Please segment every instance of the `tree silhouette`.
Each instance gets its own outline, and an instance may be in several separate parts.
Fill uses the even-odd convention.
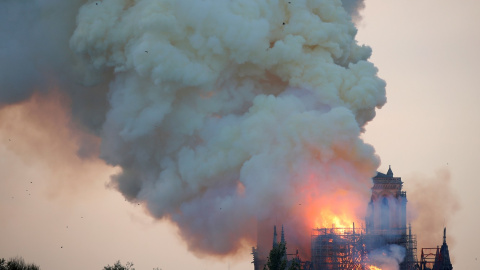
[[[291,262],[290,266],[289,266],[288,270],[300,270],[301,268],[301,266],[298,260],[297,259],[293,259]]]
[[[272,248],[269,254],[267,263],[264,267],[264,270],[285,270],[287,265],[286,252],[286,243],[282,242],[280,242]]]
[[[133,268],[133,263],[131,262],[127,262],[125,266],[122,265],[119,260],[112,266],[109,265],[104,267],[103,270],[135,270],[135,268]]]
[[[24,259],[20,257],[16,257],[14,258],[10,258],[8,261],[3,258],[0,259],[0,270],[40,270],[39,266],[33,264],[29,264],[25,263]]]

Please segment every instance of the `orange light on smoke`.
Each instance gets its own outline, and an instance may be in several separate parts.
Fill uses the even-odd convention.
[[[338,216],[332,213],[330,209],[329,208],[325,208],[320,210],[318,216],[315,220],[315,228],[331,228],[329,227],[338,228],[348,228],[352,227],[353,222],[352,218],[348,217],[348,213],[343,213],[342,215]]]
[[[360,225],[356,211],[359,207],[355,207],[364,202],[359,202],[358,198],[353,192],[340,188],[331,192],[324,192],[321,190],[321,186],[317,185],[317,181],[314,181],[315,176],[311,174],[312,184],[304,188],[305,193],[311,195],[305,197],[306,201],[304,205],[306,212],[306,220],[309,224],[308,227],[321,228],[351,228],[354,222]]]
[[[306,166],[300,175],[298,181],[294,181],[297,185],[294,186],[295,194],[301,194],[293,206],[290,215],[297,217],[293,220],[301,220],[297,225],[296,231],[309,231],[313,229],[334,228],[331,232],[342,234],[346,228],[348,233],[355,223],[355,228],[360,228],[364,226],[367,206],[370,196],[369,185],[371,181],[368,177],[365,185],[362,183],[361,187],[366,186],[366,188],[359,188],[359,184],[363,176],[348,166],[342,167],[338,161],[335,165],[313,163],[312,167]],[[297,244],[304,253],[302,256],[308,257],[311,243],[310,241],[303,241]],[[335,170],[331,169],[335,166]]]

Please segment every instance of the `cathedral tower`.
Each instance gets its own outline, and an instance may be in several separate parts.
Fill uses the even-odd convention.
[[[406,205],[407,203],[406,192],[402,190],[403,182],[401,181],[401,177],[394,177],[390,165],[387,174],[379,173],[373,178],[373,183],[371,200],[369,204],[366,220],[366,226],[367,232],[372,233],[403,235],[407,234],[406,211]]]

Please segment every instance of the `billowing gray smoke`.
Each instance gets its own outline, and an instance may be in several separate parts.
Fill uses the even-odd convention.
[[[355,22],[361,19],[360,11],[364,8],[365,8],[365,5],[364,0],[342,0],[342,3],[345,10],[349,13],[352,18],[353,21]]]
[[[8,70],[8,79],[1,81],[1,103],[5,105],[26,98],[34,89],[40,89],[52,79],[72,98],[73,117],[102,138],[101,157],[110,164],[121,166],[123,172],[113,177],[112,183],[129,201],[144,202],[152,216],[173,220],[191,249],[199,253],[224,254],[234,252],[246,242],[254,239],[256,220],[279,214],[296,217],[292,225],[300,231],[312,227],[310,220],[323,217],[321,212],[314,219],[308,209],[292,211],[297,204],[313,197],[329,198],[333,194],[340,205],[348,204],[361,207],[368,201],[370,181],[379,163],[372,147],[364,143],[359,136],[365,124],[375,116],[375,110],[386,102],[384,82],[377,77],[377,69],[368,61],[371,51],[369,47],[356,45],[356,30],[341,1],[299,0],[266,1],[258,0],[221,1],[217,0],[104,0],[86,2],[75,12],[80,3],[67,5],[62,1],[31,1],[31,6],[10,1],[1,2],[0,10],[27,11],[35,8],[31,22],[17,28],[22,33],[33,26],[58,39],[33,47],[34,42],[43,40],[44,35],[32,36],[24,35],[10,39],[6,47],[21,55],[16,63],[8,52],[0,57],[16,64],[11,70],[3,60],[1,70]],[[363,1],[343,1],[353,17],[363,5]],[[326,211],[342,217],[344,210],[331,207]],[[69,21],[71,12],[77,13],[76,27]],[[63,23],[50,21],[58,12]],[[7,11],[1,22],[15,18]],[[69,51],[64,41],[69,36]],[[65,7],[65,13],[53,6]],[[8,36],[10,29],[1,29]]]
[[[405,248],[394,244],[393,244],[385,247],[385,248],[372,251],[369,255],[370,262],[374,265],[381,268],[376,269],[389,270],[399,270],[399,264],[403,262],[405,255]]]
[[[29,97],[36,90],[44,90],[48,89],[49,80],[60,80],[66,75],[62,67],[71,65],[69,58],[69,48],[67,42],[76,23],[69,18],[75,17],[79,4],[68,3],[64,1],[21,1],[8,0],[0,2],[0,106],[21,101]]]

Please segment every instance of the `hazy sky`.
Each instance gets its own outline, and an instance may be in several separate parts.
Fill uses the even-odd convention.
[[[380,1],[367,1],[358,35],[358,40],[371,46],[373,50],[372,60],[379,69],[379,74],[387,83],[387,103],[368,126],[364,138],[375,147],[382,160],[380,171],[386,171],[391,164],[395,175],[402,176],[410,205],[415,203],[414,199],[428,200],[431,195],[435,203],[418,214],[420,218],[436,213],[436,223],[442,223],[445,218],[450,251],[456,269],[476,269],[480,267],[476,244],[480,239],[480,235],[471,232],[471,228],[479,227],[479,198],[475,192],[480,186],[475,179],[480,147],[480,109],[476,104],[480,100],[478,66],[480,55],[477,49],[480,44],[480,34],[473,29],[480,24],[480,4],[476,1]],[[419,194],[415,189],[419,186],[431,189]],[[437,232],[437,243],[441,245],[441,232]],[[451,192],[441,190],[449,187]],[[419,242],[422,237],[417,230]],[[441,182],[448,183],[446,188]]]
[[[480,147],[480,109],[476,104],[480,99],[477,87],[480,83],[478,63],[480,59],[480,33],[474,29],[480,24],[480,2],[471,0],[460,1],[366,0],[358,27],[357,41],[372,47],[373,53],[370,59],[379,69],[379,76],[387,82],[387,103],[367,126],[363,138],[375,148],[382,161],[379,171],[385,172],[390,164],[395,175],[402,178],[411,210],[413,232],[418,234],[419,244],[418,248],[441,244],[443,225],[447,226],[448,241],[455,269],[479,269],[477,246],[480,236],[473,231],[480,226],[479,211],[480,199],[476,192],[480,186],[475,177]],[[19,255],[45,269],[99,269],[118,260],[134,262],[136,269],[184,269],[194,267],[200,269],[249,269],[253,267],[249,248],[235,258],[197,258],[189,252],[186,244],[181,241],[174,226],[165,221],[155,220],[147,215],[142,206],[127,203],[118,191],[106,187],[110,175],[118,171],[94,156],[83,160],[77,156],[76,142],[80,140],[98,140],[69,123],[68,108],[58,91],[53,90],[45,95],[35,95],[28,101],[0,109],[0,255],[6,258]]]

